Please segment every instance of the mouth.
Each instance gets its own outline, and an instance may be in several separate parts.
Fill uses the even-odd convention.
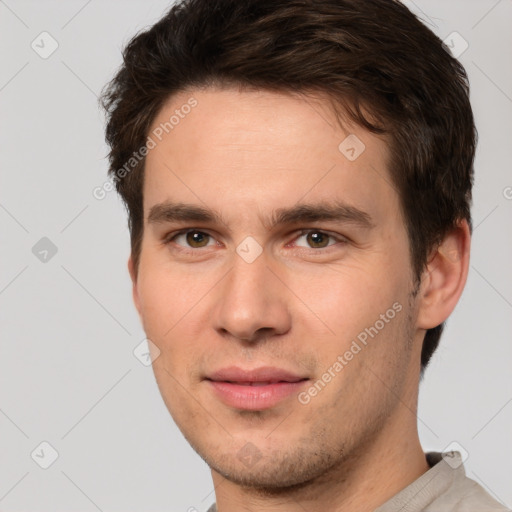
[[[225,382],[229,384],[235,384],[245,386],[265,386],[273,384],[292,382],[299,382],[305,379],[299,379],[301,380],[293,381],[211,381],[214,382]]]
[[[228,406],[243,410],[259,410],[268,409],[274,406],[293,395],[298,393],[310,379],[293,372],[273,367],[261,367],[249,370],[245,370],[238,367],[229,367],[212,373],[204,379],[212,391],[215,397]]]

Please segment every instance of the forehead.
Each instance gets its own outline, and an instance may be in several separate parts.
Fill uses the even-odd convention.
[[[169,99],[154,119],[149,134],[155,144],[146,157],[144,195],[144,204],[146,215],[152,205],[167,201],[179,201],[210,206],[218,211],[230,208],[240,216],[250,215],[250,211],[289,206],[300,201],[314,202],[334,199],[371,210],[377,216],[387,209],[396,209],[398,198],[387,169],[388,150],[386,141],[356,125],[344,121],[340,124],[326,98],[265,91],[243,91],[227,88],[182,91]]]

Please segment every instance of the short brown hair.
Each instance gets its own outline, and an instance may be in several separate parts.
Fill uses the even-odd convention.
[[[325,94],[355,122],[374,133],[389,137],[390,160],[389,171],[398,194],[408,233],[413,274],[418,284],[430,252],[460,220],[467,219],[471,230],[470,212],[474,156],[477,136],[469,98],[469,86],[465,70],[438,37],[397,0],[184,0],[172,6],[165,16],[151,27],[135,36],[123,51],[123,65],[102,93],[101,102],[107,113],[106,139],[111,149],[109,156],[111,177],[130,160],[132,154],[145,144],[152,121],[170,96],[185,89],[215,85],[289,92],[317,91]],[[132,256],[137,270],[143,233],[143,187],[145,159],[140,159],[122,179],[116,179],[116,187],[128,209]],[[427,331],[422,349],[421,364],[423,370],[438,345],[444,323]]]

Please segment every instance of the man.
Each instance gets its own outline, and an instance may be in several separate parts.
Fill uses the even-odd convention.
[[[217,499],[210,511],[485,511],[506,510],[465,474],[459,452],[425,454],[418,439],[416,411],[420,378],[439,341],[443,325],[460,298],[468,273],[471,223],[470,209],[476,136],[465,71],[438,39],[400,3],[392,0],[189,0],[176,5],[158,23],[132,40],[124,51],[124,64],[104,93],[112,179],[128,208],[131,243],[129,264],[134,300],[150,344],[155,376],[165,403],[184,436],[211,468]]]

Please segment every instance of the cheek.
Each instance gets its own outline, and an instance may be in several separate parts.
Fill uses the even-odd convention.
[[[311,279],[300,278],[292,282],[290,288],[303,298],[308,307],[306,316],[296,315],[295,320],[303,324],[299,328],[304,335],[311,334],[315,345],[319,363],[317,370],[330,379],[324,372],[335,373],[330,391],[317,401],[333,411],[343,410],[349,413],[350,408],[358,408],[360,400],[369,401],[368,396],[373,396],[372,407],[379,408],[378,402],[389,393],[375,374],[386,381],[393,380],[407,355],[407,335],[404,330],[407,323],[407,284],[405,278],[391,272],[385,265],[363,266],[352,265],[335,272],[319,272]],[[333,400],[331,393],[336,394],[341,390],[338,397]]]
[[[165,370],[182,382],[188,381],[187,373],[194,362],[200,360],[204,346],[204,334],[208,327],[207,323],[208,293],[217,280],[206,272],[195,270],[186,270],[183,266],[170,269],[168,263],[153,262],[148,257],[140,269],[138,285],[141,317],[146,336],[159,348],[160,354],[153,364],[158,383],[167,382],[162,392],[168,393],[168,387],[175,390],[175,383]]]
[[[178,272],[176,268],[170,268],[169,264],[147,257],[141,262],[137,287],[142,318],[146,332],[150,332],[157,339],[168,338],[179,325],[181,321],[187,314],[193,318],[193,306],[198,303],[204,293],[198,277],[192,273],[182,271]]]
[[[142,268],[139,277],[138,287],[139,301],[142,319],[146,333],[150,339],[160,340],[173,325],[174,297],[173,291],[166,279],[159,279],[153,274],[144,272]]]
[[[298,299],[290,298],[299,304],[303,304],[303,308],[307,313],[307,318],[312,318],[320,327],[324,327],[325,334],[341,342],[354,336],[361,330],[373,324],[379,319],[379,315],[384,314],[403,294],[404,283],[383,266],[374,266],[359,264],[344,264],[343,265],[313,266],[306,272],[295,272],[290,274],[287,279],[287,283]]]

